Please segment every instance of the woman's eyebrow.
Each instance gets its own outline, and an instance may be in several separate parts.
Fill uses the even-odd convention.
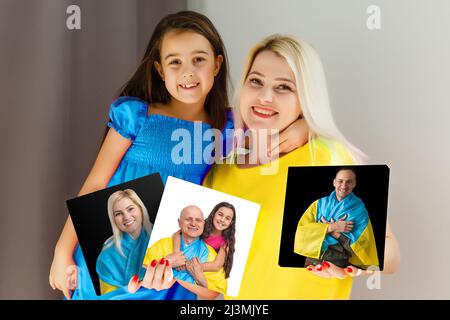
[[[261,77],[265,77],[263,74],[257,71],[253,71],[249,72],[248,76],[254,74],[252,75],[257,75]]]
[[[292,80],[288,78],[278,77],[274,79],[278,81],[283,81],[290,82],[295,85],[295,82]]]

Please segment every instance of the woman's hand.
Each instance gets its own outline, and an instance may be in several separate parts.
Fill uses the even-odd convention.
[[[268,150],[268,157],[271,158],[276,157],[280,154],[287,153],[302,146],[307,143],[308,139],[308,127],[305,120],[302,118],[298,119],[280,133],[271,136],[271,142],[270,147]]]
[[[173,277],[172,267],[169,261],[163,258],[158,262],[157,260],[153,260],[147,267],[145,275],[142,281],[139,281],[138,275],[135,275],[129,282],[128,286],[128,290],[130,293],[134,293],[139,290],[140,287],[144,287],[148,289],[154,289],[158,291],[167,289],[171,287],[175,281]]]
[[[370,274],[374,271],[364,271],[353,266],[348,266],[344,268],[339,267],[328,261],[325,261],[321,264],[315,265],[309,265],[306,269],[310,272],[320,277],[334,279],[332,278],[343,279],[349,276],[355,277],[359,276],[364,273],[365,274]]]
[[[53,290],[57,289],[61,291],[68,300],[72,299],[71,298],[70,290],[75,290],[77,283],[77,268],[73,259],[71,255],[63,255],[65,254],[55,252],[54,258],[51,267],[49,277],[49,283]]]

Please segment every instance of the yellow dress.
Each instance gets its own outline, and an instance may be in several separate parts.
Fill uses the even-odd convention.
[[[334,165],[347,165],[354,164],[354,160],[348,151],[340,144],[323,138],[319,138],[285,155],[278,159],[278,169],[275,174],[260,174],[271,172],[275,166],[274,162],[250,168],[240,168],[234,164],[215,165],[210,172],[204,182],[204,186],[258,203],[261,207],[240,288],[239,295],[235,297],[225,297],[229,299],[348,299],[351,291],[352,279],[348,277],[342,280],[338,279],[325,279],[312,274],[304,268],[294,268],[280,267],[278,263],[288,168],[289,166]]]

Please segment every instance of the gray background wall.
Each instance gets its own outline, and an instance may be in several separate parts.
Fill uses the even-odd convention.
[[[450,89],[450,60],[449,21],[450,2],[443,0],[426,1],[422,0],[346,0],[342,1],[326,0],[307,1],[299,0],[226,0],[188,0],[188,8],[202,12],[212,20],[221,33],[230,56],[232,76],[235,82],[239,78],[245,56],[250,46],[264,36],[274,33],[288,33],[310,42],[322,57],[328,82],[330,98],[337,123],[347,137],[370,156],[370,164],[388,163],[391,169],[390,193],[388,217],[401,246],[402,264],[397,274],[381,278],[381,290],[367,290],[365,277],[355,281],[352,299],[450,299],[450,276],[446,271],[450,261],[448,230],[450,223],[449,187],[450,175]],[[378,5],[381,10],[381,29],[372,31],[366,27],[368,5]]]

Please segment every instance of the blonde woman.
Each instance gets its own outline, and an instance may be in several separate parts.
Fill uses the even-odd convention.
[[[100,283],[101,293],[104,294],[113,291],[119,287],[127,286],[130,280],[136,275],[142,278],[145,272],[141,265],[147,248],[148,242],[153,226],[149,219],[148,213],[144,204],[137,194],[131,189],[127,189],[117,191],[110,195],[107,203],[109,220],[113,231],[113,235],[105,241],[102,251],[97,260],[96,269],[100,279]]]
[[[348,165],[363,162],[365,155],[345,138],[334,123],[328,99],[325,77],[319,56],[310,45],[289,36],[274,35],[264,39],[251,49],[238,91],[235,116],[236,126],[244,128],[246,139],[239,139],[246,152],[239,155],[234,163],[214,166],[204,183],[208,187],[262,204],[240,289],[238,299],[349,299],[352,283],[352,276],[360,272],[353,267],[350,272],[331,264],[326,269],[319,265],[312,271],[302,268],[281,268],[278,263],[288,166]],[[307,142],[301,147],[285,154],[280,154],[278,159],[269,159],[265,156],[270,149],[271,137],[278,132],[283,130],[295,121],[302,118]],[[394,272],[398,264],[398,249],[396,241],[388,227],[386,242],[385,272]]]

